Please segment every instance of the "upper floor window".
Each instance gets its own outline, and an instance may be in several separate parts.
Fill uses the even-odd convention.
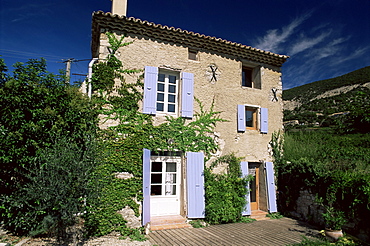
[[[261,89],[261,88],[260,67],[255,67],[243,66],[242,69],[242,83],[241,83],[243,87],[248,87],[252,88]]]
[[[188,50],[188,58],[189,60],[193,60],[197,61],[198,59],[198,52],[197,50],[189,49]]]
[[[179,80],[179,76],[177,73],[173,73],[160,71],[158,75],[157,86],[157,91],[156,110],[159,114],[160,112],[172,114],[177,114],[178,102],[178,94]]]
[[[246,128],[248,129],[257,130],[257,116],[258,108],[245,106],[245,114]]]
[[[146,114],[155,115],[158,113],[174,116],[180,116],[186,118],[193,118],[193,98],[194,76],[192,73],[184,72],[177,72],[150,66],[145,66],[144,79],[144,90],[142,112]]]

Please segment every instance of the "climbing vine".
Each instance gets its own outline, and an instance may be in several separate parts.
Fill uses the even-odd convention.
[[[206,221],[211,224],[230,223],[242,221],[242,212],[245,208],[247,203],[245,197],[248,191],[247,186],[252,177],[250,176],[242,177],[242,174],[240,164],[241,158],[236,157],[233,153],[229,155],[226,155],[219,158],[215,161],[204,171],[205,179],[206,217]],[[221,165],[225,165],[227,170],[226,173],[214,173],[213,169]]]
[[[218,149],[213,137],[213,131],[216,124],[223,121],[219,116],[219,112],[214,111],[213,104],[207,111],[200,101],[196,99],[199,105],[199,112],[195,113],[193,121],[189,121],[183,118],[167,117],[165,122],[157,126],[153,124],[152,116],[143,114],[138,111],[143,89],[143,77],[138,69],[128,70],[123,69],[121,61],[114,56],[119,48],[130,45],[123,42],[124,37],[118,39],[113,33],[106,33],[110,46],[108,50],[110,51],[106,61],[101,62],[94,66],[94,74],[92,79],[94,87],[94,98],[101,107],[101,115],[104,120],[114,120],[117,124],[101,131],[102,157],[102,163],[95,169],[95,187],[99,187],[99,196],[90,199],[90,210],[85,217],[86,221],[85,225],[89,235],[103,235],[117,230],[123,235],[137,235],[137,230],[129,229],[123,217],[116,212],[127,206],[134,210],[136,216],[139,215],[139,203],[142,199],[142,152],[143,148],[155,150],[198,151],[203,151],[207,159]],[[127,74],[138,74],[138,80],[134,83],[127,83],[123,76]],[[133,174],[132,178],[122,179],[117,178],[117,173]]]

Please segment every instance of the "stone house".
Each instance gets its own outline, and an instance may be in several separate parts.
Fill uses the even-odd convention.
[[[257,210],[277,212],[272,156],[269,144],[273,132],[282,130],[283,113],[281,67],[288,57],[280,55],[221,39],[145,21],[131,17],[125,17],[125,13],[118,12],[113,7],[113,13],[94,12],[92,22],[92,54],[94,58],[104,59],[108,53],[107,31],[112,32],[119,36],[125,35],[126,42],[135,41],[119,51],[124,67],[132,67],[144,70],[144,97],[141,108],[143,114],[151,114],[156,124],[163,122],[166,115],[185,118],[190,122],[199,108],[193,98],[199,99],[207,108],[214,102],[214,109],[221,112],[220,117],[228,121],[219,123],[215,129],[215,136],[219,145],[217,156],[233,153],[245,160],[241,163],[243,174],[252,174],[256,178],[250,183],[251,193],[247,196],[248,204],[243,215],[248,215]],[[164,150],[162,155],[154,155],[152,150],[144,149],[143,158],[143,186],[144,200],[142,206],[142,222],[144,226],[153,216],[170,215],[180,215],[190,218],[204,218],[204,192],[202,171],[204,167],[203,153],[178,153],[169,157]]]

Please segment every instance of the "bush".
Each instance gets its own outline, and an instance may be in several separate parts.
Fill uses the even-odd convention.
[[[235,155],[225,155],[212,163],[210,167],[205,169],[204,173],[205,177],[205,192],[206,208],[205,206],[206,221],[211,224],[231,223],[240,221],[242,212],[246,205],[246,201],[245,197],[248,191],[246,187],[251,177],[242,177],[240,166],[240,158],[235,157]],[[222,174],[216,174],[212,172],[214,168],[219,165],[227,165],[227,172]]]
[[[11,195],[3,198],[2,202],[3,224],[6,229],[19,234],[27,234],[33,236],[43,234],[47,234],[56,235],[60,238],[64,238],[67,227],[73,225],[76,221],[78,213],[83,213],[86,209],[84,202],[87,196],[91,195],[89,187],[90,176],[95,165],[95,148],[93,142],[87,142],[84,148],[76,144],[65,138],[56,138],[53,146],[40,151],[40,154],[35,158],[33,163],[26,167],[26,173],[24,174],[28,181],[21,188]]]

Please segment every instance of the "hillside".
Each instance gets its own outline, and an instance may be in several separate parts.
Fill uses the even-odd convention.
[[[343,87],[357,85],[362,85],[366,83],[370,82],[370,66],[365,67],[341,76],[334,78],[314,82],[286,90],[283,91],[283,101],[290,101],[292,100],[302,102],[302,103],[312,99],[319,95],[331,90],[334,90]]]
[[[293,128],[305,126],[328,126],[335,127],[342,131],[349,132],[355,131],[358,132],[369,131],[370,121],[370,66],[369,66],[335,78],[315,82],[283,91],[284,107],[284,122],[291,121],[291,125],[295,125]]]

